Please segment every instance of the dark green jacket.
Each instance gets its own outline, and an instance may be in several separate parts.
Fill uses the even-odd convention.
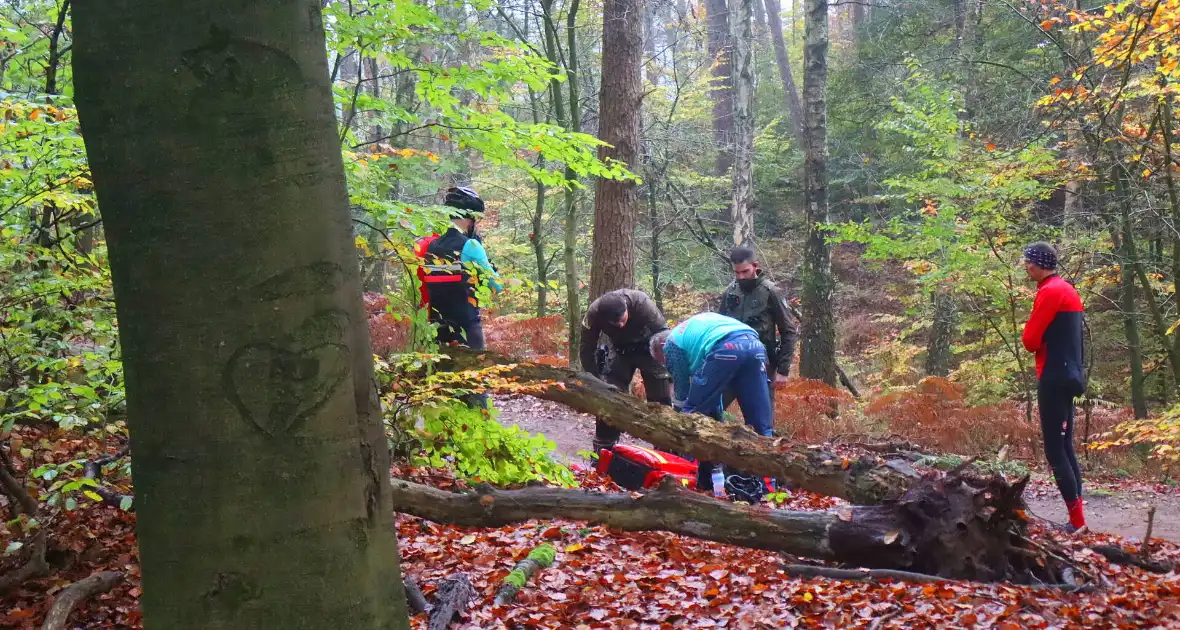
[[[757,332],[768,353],[768,358],[777,373],[788,376],[792,365],[798,333],[797,328],[789,312],[785,295],[759,272],[757,284],[749,292],[743,291],[736,280],[730,284],[722,295],[719,312],[747,324]]]
[[[653,300],[641,291],[629,289],[620,289],[608,293],[621,295],[625,301],[630,315],[625,327],[619,328],[606,321],[599,313],[600,300],[596,300],[589,306],[582,321],[581,340],[579,352],[583,370],[597,375],[595,355],[601,334],[609,337],[614,352],[623,354],[635,352],[645,355],[649,353],[648,343],[654,334],[668,328],[666,320]]]

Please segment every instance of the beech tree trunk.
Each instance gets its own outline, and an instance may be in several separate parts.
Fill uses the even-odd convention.
[[[753,104],[755,84],[753,57],[752,13],[754,0],[735,0],[736,11],[731,16],[734,65],[734,97],[733,101],[734,139],[733,192],[731,210],[731,217],[733,224],[733,241],[735,245],[752,244],[754,240],[754,188],[752,179],[754,144],[754,127]]]
[[[525,362],[491,352],[476,352],[460,348],[447,348],[451,360],[447,369],[458,370],[480,369],[495,365],[513,365],[509,375],[523,382],[544,383],[531,395],[567,405],[575,410],[602,418],[613,426],[664,449],[758,474],[785,480],[791,485],[814,493],[843,498],[858,504],[874,504],[899,496],[917,480],[918,474],[906,465],[895,462],[881,463],[877,458],[846,459],[817,447],[785,444],[783,438],[773,439],[760,436],[744,425],[718,422],[706,416],[681,414],[666,406],[639,400],[586,373]]]
[[[641,110],[642,3],[638,0],[605,0],[603,7],[602,69],[599,108],[599,137],[609,145],[599,148],[599,159],[623,162],[633,171],[638,168]],[[599,178],[596,183],[595,210],[590,300],[614,289],[634,287],[635,262],[636,258],[634,236],[638,214],[638,202],[635,182]]]
[[[133,2],[82,2],[74,8],[76,96],[109,246],[125,371],[143,585],[142,608],[148,630],[408,628],[395,534],[390,525],[389,459],[373,382],[372,361],[326,59],[319,0]]]
[[[608,493],[552,488],[498,490],[485,485],[462,495],[399,479],[393,480],[393,491],[399,511],[437,522],[470,527],[496,527],[538,519],[565,519],[593,522],[628,531],[666,531],[711,541],[872,568],[899,569],[952,578],[1027,581],[1034,578],[1056,582],[1051,559],[1023,546],[1019,536],[1026,530],[1021,494],[1027,479],[1011,486],[997,479],[968,481],[954,476],[923,481],[897,500],[886,505],[844,507],[827,512],[770,510],[760,507],[745,507],[690,491],[670,479],[656,489],[636,497],[630,493]]]
[[[707,34],[707,50],[712,63],[713,124],[714,142],[718,152],[715,164],[715,174],[719,176],[725,174],[733,164],[733,151],[732,146],[734,126],[733,115],[733,79],[732,56],[727,0],[706,0]]]
[[[822,225],[828,222],[826,120],[827,53],[828,43],[828,0],[805,0],[804,88],[806,141],[804,145],[805,197],[808,234],[804,252],[801,301],[803,314],[801,337],[800,376],[821,380],[832,386],[836,385],[835,343],[836,339],[832,300],[834,285],[831,269],[831,254]]]
[[[777,64],[783,88],[784,98],[789,116],[789,120],[794,137],[800,149],[805,146],[804,125],[804,116],[799,94],[795,83],[783,34],[781,18],[781,5],[779,0],[765,0],[766,12]]]
[[[957,311],[954,296],[945,290],[936,289],[931,293],[932,322],[929,339],[927,345],[927,354],[924,367],[926,375],[944,377],[950,373],[953,356],[952,348],[957,318]]]

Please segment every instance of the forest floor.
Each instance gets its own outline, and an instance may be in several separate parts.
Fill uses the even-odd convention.
[[[1103,532],[1064,537],[1046,532],[1035,519],[1029,529],[1035,538],[1056,540],[1080,571],[1099,578],[1104,586],[1095,593],[1069,593],[1051,588],[949,581],[925,584],[884,581],[855,582],[787,576],[779,554],[709,542],[663,532],[624,532],[599,525],[558,520],[526,522],[499,528],[471,528],[443,525],[404,515],[390,516],[397,530],[402,569],[432,598],[442,580],[458,572],[467,574],[477,594],[457,627],[466,630],[489,628],[555,628],[581,630],[613,628],[857,628],[871,630],[890,628],[1111,628],[1176,627],[1180,622],[1180,572],[1158,575],[1109,564],[1087,546],[1116,543],[1133,552],[1138,545]],[[67,628],[142,628],[140,571],[133,513],[88,500],[46,521],[49,573],[0,593],[0,628],[35,630],[44,622],[46,611],[64,587],[97,571],[116,571],[122,574],[111,590],[84,601],[71,616]],[[593,430],[593,419],[533,398],[501,399],[502,421],[547,434],[567,460],[577,464]],[[556,565],[533,578],[512,605],[498,606],[492,602],[499,585],[518,560],[544,542],[556,547]],[[54,440],[53,460],[70,461],[116,451],[118,446],[79,438]],[[394,476],[451,489],[465,486],[447,472],[396,466]],[[838,500],[797,490],[781,507],[793,510],[830,510]],[[1100,499],[1103,511],[1136,512],[1141,496],[1131,491]],[[618,492],[618,487],[580,467],[576,476],[582,488]],[[1154,559],[1180,561],[1180,547],[1167,541],[1153,543]],[[1174,513],[1157,516],[1157,528],[1174,541]],[[16,553],[0,558],[0,577],[24,560]],[[22,476],[31,468],[17,449],[14,465]],[[51,437],[30,429],[21,439],[30,443]],[[0,530],[0,549],[12,542],[15,532]],[[1051,496],[1051,486],[1041,482],[1030,494]],[[426,628],[425,613],[412,617],[412,628]],[[1128,534],[1139,536],[1134,517],[1128,516]],[[125,482],[111,487],[121,492],[133,491]]]
[[[1180,487],[1136,481],[1100,481],[1086,483],[1085,495],[1088,526],[1094,531],[1118,535],[1131,540],[1140,541],[1146,532],[1147,513],[1151,504],[1156,506],[1152,537],[1180,543]],[[595,425],[594,417],[574,412],[562,405],[527,396],[511,397],[497,397],[496,402],[502,423],[515,425],[532,433],[542,433],[556,444],[558,454],[567,462],[588,465],[588,460],[578,451],[589,451]],[[1034,469],[1033,478],[1024,496],[1033,516],[1057,523],[1067,521],[1066,510],[1050,474],[1035,469],[1035,465],[1029,465]],[[651,446],[625,434],[620,442]]]

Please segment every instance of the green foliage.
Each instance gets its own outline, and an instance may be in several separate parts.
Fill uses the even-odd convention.
[[[1019,337],[1023,319],[1015,315],[1031,307],[1032,286],[1017,269],[1021,248],[1029,241],[1049,234],[1029,216],[1031,206],[1051,193],[1061,176],[1055,155],[1036,141],[1014,150],[1003,150],[972,133],[969,126],[960,119],[956,95],[936,88],[914,65],[905,96],[893,99],[893,113],[879,122],[875,128],[900,150],[884,158],[895,175],[884,181],[885,191],[872,199],[896,209],[883,220],[845,223],[834,227],[836,241],[851,241],[866,244],[865,258],[900,261],[912,273],[925,306],[934,291],[946,292],[965,307],[962,328],[984,338],[974,342],[980,353],[1003,352],[1017,364],[1023,360]]]
[[[507,427],[497,422],[498,410],[470,408],[460,402],[451,402],[421,411],[421,424],[413,432],[422,450],[410,459],[415,465],[452,468],[460,477],[500,485],[518,485],[533,481],[542,481],[568,487],[576,485],[571,472],[552,455],[556,445],[542,435],[532,435],[516,426]]]
[[[1118,447],[1135,446],[1147,451],[1147,455],[1171,465],[1180,464],[1180,405],[1175,405],[1157,417],[1133,420],[1121,423],[1115,427],[1113,431],[1103,434],[1100,440],[1090,444],[1090,448],[1097,450],[1106,450]]]

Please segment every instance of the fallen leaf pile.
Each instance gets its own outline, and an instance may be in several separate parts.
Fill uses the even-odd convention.
[[[1120,544],[1134,553],[1139,544],[1103,534],[1062,539],[1080,571],[1108,583],[1101,592],[1069,595],[1057,589],[954,582],[920,584],[787,578],[779,567],[788,560],[774,553],[743,549],[660,532],[629,533],[574,522],[538,521],[496,529],[457,528],[399,515],[395,518],[404,572],[418,581],[429,599],[442,579],[459,572],[468,574],[479,598],[453,627],[462,628],[792,628],[1159,628],[1180,626],[1180,574],[1154,575],[1132,567],[1114,566],[1087,548],[1094,544]],[[0,628],[38,629],[55,592],[99,569],[124,571],[126,577],[109,592],[83,603],[71,618],[71,628],[142,628],[138,602],[140,587],[133,514],[95,504],[84,504],[75,511],[58,515],[48,523],[51,561],[62,568],[51,576],[30,581],[0,596]],[[491,604],[500,582],[518,560],[545,541],[557,548],[557,564],[533,577],[511,604],[499,608]],[[466,487],[446,471],[396,466],[395,475],[449,489]],[[782,507],[802,510],[835,508],[842,502],[803,492],[790,492]],[[612,482],[583,469],[577,473],[584,489],[618,491]],[[1152,547],[1153,558],[1180,562],[1180,548],[1157,541]],[[0,575],[12,569],[18,559],[11,554],[0,560]],[[414,628],[426,628],[425,613],[412,619]],[[1035,538],[1054,536],[1033,525]],[[0,531],[0,543],[7,544],[13,534]]]

